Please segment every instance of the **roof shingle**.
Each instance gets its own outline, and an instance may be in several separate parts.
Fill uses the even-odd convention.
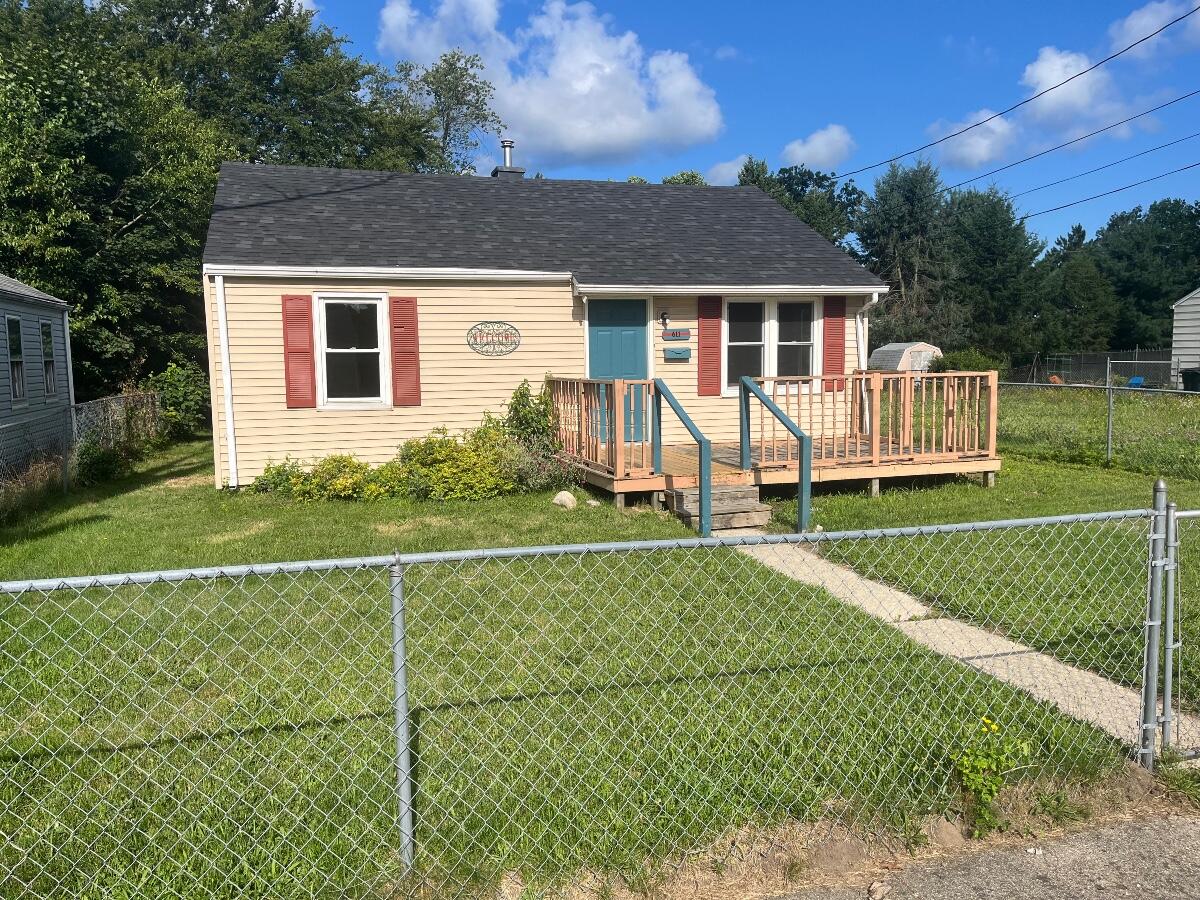
[[[229,163],[222,167],[204,254],[205,264],[233,266],[456,268],[571,272],[579,283],[605,285],[885,286],[850,257],[754,187],[704,187],[542,179],[505,179]]]

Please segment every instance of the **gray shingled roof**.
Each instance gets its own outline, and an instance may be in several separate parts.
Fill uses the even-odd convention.
[[[56,303],[66,305],[64,301],[5,275],[0,274],[0,293],[15,297]]]
[[[570,272],[583,284],[676,285],[789,285],[882,286],[880,280],[756,188],[633,184],[614,182],[418,175],[398,173],[229,163],[222,167],[204,255],[205,264],[266,266],[471,268]]]

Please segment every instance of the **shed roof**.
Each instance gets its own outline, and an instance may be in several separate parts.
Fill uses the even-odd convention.
[[[884,283],[757,188],[632,184],[623,182],[419,175],[406,173],[228,163],[222,166],[204,254],[205,265],[223,266],[452,268],[571,273],[580,283],[600,285],[799,285],[885,288]]]
[[[893,342],[880,346],[871,352],[868,363],[868,368],[882,370],[897,370],[903,360],[905,353],[911,349],[918,349],[941,352],[939,348],[926,342]]]
[[[0,274],[0,293],[10,298],[48,302],[64,306],[68,305],[64,301],[8,276]]]

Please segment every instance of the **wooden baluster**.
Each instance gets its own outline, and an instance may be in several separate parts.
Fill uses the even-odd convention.
[[[998,372],[993,371],[987,374],[988,390],[988,420],[986,437],[989,456],[994,458],[998,455],[997,448],[998,416]]]
[[[880,421],[882,386],[882,375],[876,372],[871,374],[870,388],[871,418],[871,457],[873,465],[878,465],[880,458]]]

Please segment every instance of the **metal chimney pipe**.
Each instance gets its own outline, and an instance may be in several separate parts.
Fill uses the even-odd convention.
[[[501,139],[501,145],[503,152],[503,166],[507,168],[512,167],[512,150],[515,143],[509,139]]]

